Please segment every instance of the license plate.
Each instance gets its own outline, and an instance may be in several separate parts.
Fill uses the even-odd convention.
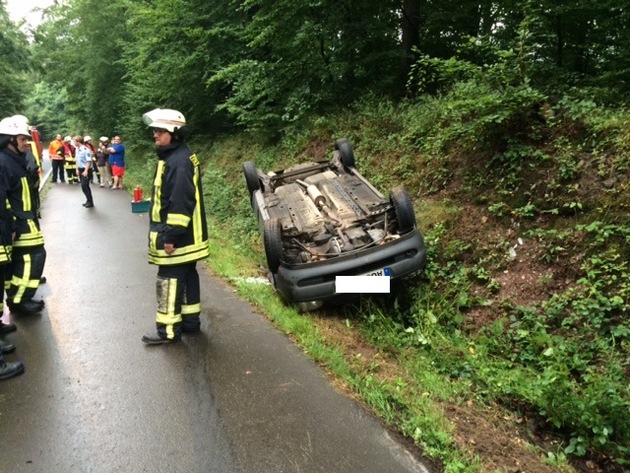
[[[362,274],[362,276],[386,276],[391,277],[391,269],[389,268],[382,268],[368,272]]]
[[[335,283],[335,293],[390,293],[391,268],[381,268],[381,269],[370,271],[361,275],[355,276],[337,276]]]

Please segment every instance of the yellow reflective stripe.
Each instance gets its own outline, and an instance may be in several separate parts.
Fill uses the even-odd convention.
[[[11,247],[7,247],[3,245],[0,245],[0,263],[5,263],[10,261],[11,249]]]
[[[200,313],[201,309],[201,307],[200,303],[196,303],[198,304],[188,304],[182,305],[182,315],[187,315]]]
[[[29,185],[27,177],[20,178],[22,190],[22,203],[24,211],[31,211],[32,209],[31,202]]]
[[[187,227],[190,221],[190,217],[187,216],[183,214],[175,214],[169,213],[168,215],[167,213],[167,218],[166,223],[169,225]]]
[[[166,334],[166,338],[169,339],[173,339],[175,335],[173,325],[166,325],[165,328]]]
[[[43,233],[38,229],[33,220],[29,220],[27,221],[30,231],[31,232],[21,234],[13,243],[13,247],[26,247],[39,246],[44,244],[44,240]]]
[[[156,311],[156,322],[161,324],[168,325],[173,325],[173,324],[181,322],[181,314],[166,314],[158,311],[157,313]]]
[[[169,255],[163,250],[150,249],[148,260],[150,264],[167,265],[182,264],[203,259],[209,256],[209,249],[208,240],[196,245],[189,245],[183,248],[176,248],[174,252]]]
[[[164,161],[158,160],[157,168],[155,177],[153,185],[154,185],[154,199],[152,203],[152,209],[151,220],[154,222],[160,222],[160,218],[162,191],[162,187],[161,183],[165,167]]]
[[[31,273],[31,257],[28,253],[23,256],[24,264],[24,270],[21,276],[17,275],[13,275],[11,282],[11,286],[18,288],[13,296],[13,302],[20,303],[25,292],[28,287],[32,287],[29,277]],[[33,286],[37,289],[37,285]]]
[[[175,278],[170,278],[169,281],[167,301],[167,310],[169,314],[177,315],[178,317],[182,314],[176,314],[175,309],[176,299],[178,284],[178,280]]]
[[[149,246],[150,248],[154,248],[158,245],[157,244],[158,233],[154,231],[150,231],[149,234],[149,239],[150,241]]]
[[[193,232],[195,240],[195,244],[202,240],[204,235],[202,226],[201,205],[201,199],[204,197],[200,195],[199,176],[199,167],[195,166],[194,177],[193,176],[195,190],[196,204],[193,214]]]

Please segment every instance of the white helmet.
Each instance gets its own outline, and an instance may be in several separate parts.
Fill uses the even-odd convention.
[[[30,132],[27,120],[24,119],[27,118],[20,115],[15,116],[7,117],[0,121],[0,134],[5,135],[16,136],[21,135],[30,136]]]
[[[64,141],[68,142],[72,141],[72,140],[71,136],[66,136],[64,139]]]
[[[150,128],[160,128],[165,129],[172,133],[186,125],[185,117],[178,111],[170,109],[162,109],[158,108],[144,114],[143,116],[143,120]]]
[[[107,142],[109,140],[108,137],[105,136],[101,136],[99,139],[100,142]]]
[[[87,135],[83,137],[84,141],[84,142],[91,141],[92,137],[91,139],[91,136]]]

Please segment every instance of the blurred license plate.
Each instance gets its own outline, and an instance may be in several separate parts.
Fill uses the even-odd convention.
[[[375,270],[362,274],[361,276],[386,276],[391,277],[391,269],[389,268],[383,268]]]
[[[376,270],[370,271],[361,275],[355,276],[337,276],[335,282],[335,293],[390,293],[391,270],[388,267]]]

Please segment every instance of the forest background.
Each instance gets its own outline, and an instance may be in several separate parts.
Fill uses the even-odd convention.
[[[0,0],[0,108],[2,115],[25,114],[48,141],[56,134],[123,135],[128,151],[129,184],[149,187],[153,165],[150,136],[139,117],[156,106],[183,111],[194,133],[190,143],[202,160],[213,251],[209,264],[329,371],[339,388],[359,399],[421,454],[434,460],[436,470],[448,472],[627,472],[630,465],[629,185],[630,181],[630,7],[622,0],[515,1],[423,0],[243,0],[227,1],[205,0],[66,0],[43,10],[43,22],[34,29],[12,24]],[[365,298],[355,304],[304,315],[280,304],[270,288],[249,281],[265,274],[264,257],[239,166],[248,158],[265,171],[329,156],[335,138],[353,141],[359,169],[379,188],[405,187],[413,196],[419,226],[426,239],[430,262],[422,275],[401,285],[388,297]]]

